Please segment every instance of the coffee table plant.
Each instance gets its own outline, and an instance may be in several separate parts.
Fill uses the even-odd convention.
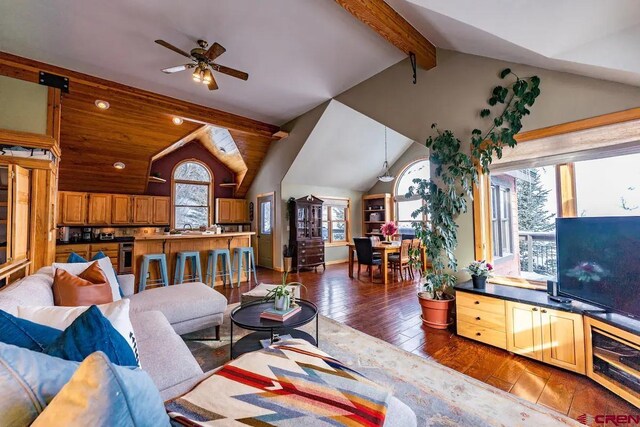
[[[295,305],[295,291],[291,286],[300,286],[306,290],[306,288],[301,282],[287,282],[288,272],[283,272],[282,277],[282,283],[274,288],[268,291],[264,299],[265,303],[274,299],[274,308],[280,311],[284,311]]]
[[[475,129],[471,132],[469,145],[465,145],[449,130],[442,130],[433,124],[435,135],[430,136],[425,144],[430,150],[430,161],[432,165],[432,179],[414,179],[406,197],[420,196],[424,204],[412,214],[413,218],[424,217],[429,218],[429,222],[413,222],[416,237],[422,241],[431,264],[425,268],[424,291],[419,293],[419,299],[423,309],[423,320],[427,325],[443,328],[449,323],[449,309],[454,297],[448,292],[456,282],[455,273],[458,267],[455,251],[458,244],[458,226],[455,220],[468,210],[468,200],[473,198],[473,185],[477,184],[480,171],[487,174],[494,157],[501,158],[504,148],[517,146],[515,137],[522,128],[522,120],[530,111],[540,93],[540,79],[536,76],[521,78],[506,67],[499,75],[501,79],[511,79],[510,83],[494,87],[487,101],[488,107],[479,112],[480,117],[488,121],[488,130]]]

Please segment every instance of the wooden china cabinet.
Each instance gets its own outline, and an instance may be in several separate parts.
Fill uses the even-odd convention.
[[[310,195],[296,200],[293,212],[296,213],[290,217],[290,235],[289,244],[293,251],[293,259],[292,266],[295,271],[299,271],[303,268],[316,268],[321,265],[325,268],[325,260],[324,245],[322,233],[322,211],[323,201],[314,196]]]

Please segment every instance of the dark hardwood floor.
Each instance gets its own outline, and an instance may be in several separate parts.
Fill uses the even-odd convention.
[[[394,281],[386,287],[378,282],[370,283],[364,274],[360,280],[348,278],[346,263],[327,267],[323,274],[321,267],[317,273],[310,271],[289,274],[288,281],[300,281],[307,287],[302,296],[317,304],[321,314],[368,334],[379,338],[422,357],[432,359],[451,368],[532,402],[554,409],[575,419],[582,414],[639,414],[639,410],[588,378],[458,336],[452,326],[449,330],[440,331],[423,326],[416,294],[420,287],[419,278],[413,281]],[[249,289],[248,284],[243,283],[240,288],[215,288],[225,294],[230,303],[239,302],[240,295]],[[281,274],[267,269],[258,269],[258,280],[264,283],[281,283]]]

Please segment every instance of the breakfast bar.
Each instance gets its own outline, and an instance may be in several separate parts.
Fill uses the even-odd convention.
[[[169,235],[159,234],[142,235],[135,238],[134,255],[134,273],[136,277],[136,284],[139,283],[139,276],[143,255],[156,254],[166,254],[169,280],[173,283],[177,253],[183,251],[199,251],[203,276],[206,274],[208,251],[216,249],[229,249],[232,256],[234,248],[251,247],[253,232],[230,232],[218,234],[209,234],[195,231],[181,234],[173,234]],[[150,278],[155,280],[158,276],[158,271],[153,267],[150,271]],[[222,285],[222,280],[216,277],[215,286]],[[186,274],[191,274],[191,267],[187,262]],[[242,273],[242,281],[246,281],[246,274]]]

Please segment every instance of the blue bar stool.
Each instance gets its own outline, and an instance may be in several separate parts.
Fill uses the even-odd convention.
[[[243,261],[246,256],[246,271],[249,283],[251,282],[251,274],[252,270],[256,284],[257,282],[257,276],[255,266],[254,252],[252,247],[235,247],[233,253],[234,251],[234,262],[237,268],[236,272],[237,276],[237,285],[239,288],[242,277],[241,273],[243,270]]]
[[[166,255],[164,254],[149,254],[143,255],[143,259],[140,274],[140,278],[138,292],[143,292],[148,284],[166,286],[170,285],[169,284]],[[149,273],[150,264],[152,261],[157,262],[160,274],[160,278],[147,280],[147,277]]]
[[[223,287],[229,282],[230,286],[233,287],[233,273],[231,263],[231,256],[228,249],[217,249],[215,250],[208,250],[208,256],[207,269],[205,283],[210,284],[211,288],[215,286],[215,281],[218,276],[222,277]],[[222,266],[222,270],[219,274],[217,271],[219,257],[221,258]]]
[[[202,282],[202,275],[199,251],[183,251],[177,253],[174,280],[174,285],[177,284],[185,283],[185,265],[187,260],[189,260],[191,264],[191,274],[187,278],[188,282]]]

